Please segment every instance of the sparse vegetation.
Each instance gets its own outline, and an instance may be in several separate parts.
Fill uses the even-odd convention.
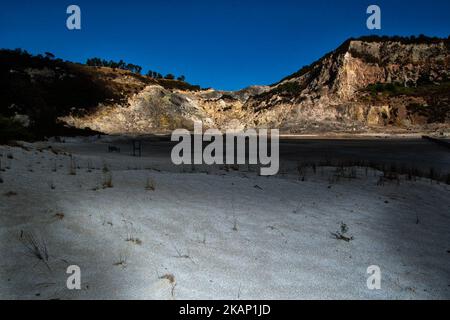
[[[150,70],[147,72],[147,76],[154,79],[162,79],[163,77],[161,73],[154,71]]]
[[[59,212],[55,214],[54,217],[58,220],[63,220],[65,216],[65,214],[61,212]]]
[[[146,184],[146,188],[145,189],[149,191],[155,191],[155,185],[154,180],[150,177],[148,177],[147,180]]]
[[[186,259],[190,260],[191,262],[195,264],[194,260],[190,257],[189,253],[183,254],[174,244],[173,246],[177,254],[175,257],[175,258]]]
[[[278,95],[285,99],[289,99],[296,96],[300,94],[301,92],[305,87],[299,83],[294,81],[291,81],[280,84],[269,91],[260,94],[254,97],[255,99],[260,100],[268,99],[270,97],[274,95]],[[266,107],[262,106],[260,106],[254,111],[259,111],[264,109]]]
[[[331,235],[338,240],[342,240],[346,242],[350,242],[350,241],[354,240],[354,237],[347,234],[349,229],[347,225],[343,222],[341,222],[340,226],[340,230],[333,233],[332,231]]]
[[[135,230],[132,223],[124,219],[125,226],[127,235],[126,236],[125,241],[128,242],[132,243],[136,245],[141,245],[142,243],[142,241],[133,234],[135,234]]]
[[[170,285],[172,286],[171,291],[171,295],[173,299],[174,295],[174,291],[176,286],[176,282],[175,277],[173,274],[166,274],[164,275],[159,277],[159,279],[163,279],[168,280]]]
[[[0,154],[0,184],[4,182],[4,180],[3,180],[1,172],[5,171],[6,170],[2,168],[2,161],[1,157],[3,157],[3,154]]]
[[[55,158],[53,161],[52,173],[53,172],[57,172],[57,162]]]
[[[189,83],[185,81],[174,80],[166,79],[157,79],[158,83],[167,89],[175,89],[189,91],[198,91],[202,88],[198,85],[194,85]]]
[[[108,61],[104,59],[96,58],[90,58],[92,59],[87,59],[86,64],[86,65],[90,66],[103,67],[107,67],[115,69],[120,69],[127,70],[134,73],[140,74],[142,70],[142,67],[138,65],[133,64],[124,62],[123,60],[118,61],[118,62],[111,60]]]
[[[44,263],[47,268],[51,271],[49,264],[49,255],[47,246],[44,240],[37,237],[32,233],[21,231],[19,238],[21,242],[25,247],[29,255],[36,258],[41,262]]]
[[[384,171],[382,176],[380,176],[378,181],[377,184],[378,186],[382,186],[386,183],[384,182],[391,182],[395,181],[399,186],[400,182],[400,178],[397,172],[393,171]]]
[[[174,284],[175,282],[175,278],[173,274],[166,274],[158,278],[160,279],[164,279],[168,280],[171,284]]]
[[[306,167],[300,162],[298,162],[297,165],[297,170],[299,177],[299,178],[301,181],[305,181],[306,179]]]
[[[0,50],[0,59],[2,63],[0,67],[0,77],[3,84],[0,89],[0,114],[2,118],[0,128],[0,139],[5,140],[13,139],[28,140],[40,139],[45,136],[56,135],[64,135],[76,132],[82,134],[83,130],[74,130],[56,122],[57,117],[70,113],[75,106],[79,112],[83,109],[87,110],[96,107],[99,102],[104,102],[109,99],[121,100],[121,94],[115,90],[121,84],[111,84],[107,86],[85,66],[63,61],[59,59],[52,59],[41,56],[34,56],[23,50],[18,49],[14,50]],[[9,120],[17,114],[28,116],[30,126],[25,128],[16,122]],[[36,81],[26,73],[35,71],[34,70],[48,71],[45,81]]]
[[[448,101],[450,89],[450,83],[448,80],[440,83],[432,83],[426,79],[420,79],[415,83],[401,83],[397,82],[387,83],[380,83],[372,84],[363,90],[370,93],[371,99],[382,100],[386,98],[401,96],[415,97],[419,97],[426,101],[426,103],[411,102],[406,107],[408,115],[418,115],[426,118],[428,123],[444,123],[450,116],[450,105]],[[381,114],[384,120],[388,120],[388,114]],[[398,109],[393,108],[393,112],[398,112]],[[398,115],[394,114],[395,119]]]
[[[108,172],[104,173],[104,180],[102,185],[103,187],[103,189],[111,188],[115,187],[113,185],[112,178],[112,174],[111,172]]]
[[[233,222],[233,226],[232,230],[237,232],[238,231],[237,224],[237,219],[235,216]]]
[[[102,172],[105,174],[109,172],[110,171],[108,166],[106,162],[104,162],[103,165]]]
[[[392,82],[394,83],[378,83],[369,85],[366,89],[366,91],[370,92],[374,97],[379,93],[390,96],[408,95],[412,95],[418,92],[420,90],[416,87],[409,87],[404,85],[404,84],[396,82]]]
[[[19,122],[11,118],[4,117],[0,113],[0,144],[6,143],[12,140],[32,140],[33,136],[31,132]]]
[[[93,169],[92,165],[92,161],[89,159],[88,158],[87,165],[87,172],[90,173],[91,173]]]
[[[70,158],[69,169],[69,175],[76,175],[76,170],[77,168],[75,159],[71,156]]]
[[[128,237],[126,240],[126,242],[130,242],[137,245],[141,245],[142,243],[142,241],[138,238],[132,237]]]
[[[342,179],[352,180],[357,178],[357,174],[356,167],[352,166],[348,167],[342,165],[337,167],[336,167],[335,171],[332,175],[329,180],[330,184],[339,182]]]
[[[404,44],[438,44],[443,42],[449,45],[450,41],[450,37],[446,39],[437,37],[429,37],[423,34],[417,36],[413,35],[408,37],[409,36],[380,36],[376,35],[364,36],[357,38],[353,38],[350,40],[357,40],[365,42],[398,42]]]
[[[119,256],[118,260],[114,263],[112,264],[115,266],[119,266],[125,269],[128,266],[129,252],[128,250],[123,250],[119,255]]]
[[[378,64],[382,64],[382,61],[378,58],[370,54],[365,52],[361,52],[353,49],[349,49],[349,53],[355,58],[358,58],[366,62],[367,63]]]
[[[296,167],[301,169],[304,174],[308,169],[313,172],[319,168],[323,174],[323,168],[327,167],[331,167],[335,168],[333,173],[329,179],[330,184],[340,182],[341,178],[350,180],[358,178],[357,171],[358,168],[362,168],[365,172],[366,177],[368,174],[368,169],[374,170],[374,174],[378,175],[375,171],[379,171],[383,173],[382,180],[385,182],[395,182],[399,184],[402,178],[410,181],[414,181],[418,178],[426,178],[445,183],[450,182],[449,174],[440,172],[434,168],[427,169],[420,169],[414,166],[408,166],[403,164],[389,163],[359,160],[344,160],[346,161],[339,160],[335,161],[327,160],[322,161],[310,162],[298,162]]]

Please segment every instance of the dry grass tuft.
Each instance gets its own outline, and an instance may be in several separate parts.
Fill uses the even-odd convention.
[[[172,287],[171,290],[171,295],[173,299],[174,297],[174,293],[176,285],[176,280],[174,275],[172,274],[166,274],[158,278],[160,279],[164,279],[168,280]]]
[[[166,279],[171,283],[169,284],[173,284],[177,281],[175,281],[175,276],[172,274],[166,274],[158,278],[161,279]]]
[[[65,214],[61,212],[59,212],[55,214],[54,217],[59,220],[63,220],[65,216]]]
[[[41,263],[42,261],[51,272],[51,269],[48,263],[49,259],[48,249],[46,244],[44,240],[36,237],[33,233],[28,233],[21,230],[19,238],[21,242],[25,247],[31,256],[37,258]]]
[[[129,253],[128,251],[124,251],[119,254],[119,258],[118,261],[113,264],[115,266],[119,266],[123,268],[126,268],[128,264]]]
[[[155,184],[153,179],[149,177],[148,179],[147,177],[146,187],[145,189],[149,191],[155,191],[156,187],[155,189]]]
[[[106,172],[104,176],[104,180],[102,185],[103,187],[103,189],[111,188],[115,187],[113,185],[112,178],[112,174],[110,172]]]
[[[70,158],[69,171],[69,175],[76,175],[76,163],[75,159],[71,156]]]
[[[130,242],[137,245],[141,245],[142,243],[142,241],[138,238],[132,237],[127,238],[125,241],[128,242]]]
[[[338,240],[342,240],[348,242],[349,242],[355,239],[353,238],[355,237],[347,235],[348,231],[348,226],[343,222],[341,222],[340,229],[340,231],[336,231],[335,233],[331,233],[331,234],[334,238]]]

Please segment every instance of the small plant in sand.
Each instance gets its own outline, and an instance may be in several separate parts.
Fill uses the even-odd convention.
[[[344,222],[341,222],[340,226],[340,230],[335,232],[336,233],[331,233],[331,234],[334,238],[338,240],[342,240],[348,242],[349,242],[355,239],[354,238],[353,236],[349,236],[348,233],[349,228],[348,227]]]
[[[400,177],[398,173],[390,171],[384,171],[382,176],[380,176],[378,181],[377,184],[379,186],[384,186],[386,182],[396,182],[398,186],[399,184],[400,186]]]
[[[4,192],[4,196],[9,197],[17,196],[18,194],[18,193],[13,191],[9,191],[5,193]]]
[[[139,238],[133,237],[129,237],[125,240],[128,242],[130,242],[136,245],[141,245],[142,243],[142,242]]]
[[[206,234],[203,234],[203,238],[201,242],[203,245],[206,245],[206,240],[207,242],[206,238]]]
[[[132,243],[136,245],[141,245],[142,243],[142,241],[138,238],[135,235],[135,228],[134,228],[132,223],[130,222],[125,221],[125,223],[126,233],[127,233],[125,241],[128,242]]]
[[[238,231],[237,224],[237,219],[238,218],[234,217],[233,227],[232,230],[237,232]]]
[[[148,191],[155,191],[155,185],[154,180],[150,177],[148,177],[146,183],[146,188],[144,188]]]
[[[298,162],[297,165],[297,170],[299,177],[299,178],[301,181],[305,181],[306,179],[306,169],[302,163]]]
[[[57,162],[55,158],[53,161],[53,165],[52,172],[57,172]]]
[[[105,174],[109,172],[110,172],[110,170],[107,163],[105,161],[103,164],[102,172]]]
[[[436,173],[434,168],[432,166],[429,171],[429,175],[430,183],[434,182],[433,181],[436,177]]]
[[[334,172],[330,178],[329,181],[330,184],[336,183],[340,181],[342,179],[352,180],[357,178],[357,172],[355,167],[346,167],[342,164],[336,168]]]
[[[185,254],[180,251],[174,244],[173,246],[177,254],[175,257],[175,258],[186,259],[190,260],[194,265],[195,263],[194,261],[189,254],[189,252],[185,253]]]
[[[112,265],[117,266],[119,266],[123,268],[126,268],[128,264],[129,255],[129,251],[127,250],[123,250],[119,255],[119,259]]]
[[[47,268],[51,271],[49,264],[49,258],[48,249],[46,244],[44,240],[37,237],[32,233],[29,233],[22,231],[20,233],[19,239],[26,249],[28,254],[32,257],[36,258],[40,262],[44,263]]]
[[[174,296],[174,291],[176,286],[176,282],[175,277],[173,274],[166,274],[164,275],[159,277],[159,279],[163,280],[167,280],[172,287],[171,289],[171,293],[172,299]]]
[[[71,156],[70,158],[69,169],[69,175],[76,175],[76,163],[75,159]]]
[[[49,181],[48,184],[51,190],[55,190],[56,188],[56,187],[53,181]]]
[[[88,160],[87,163],[87,172],[90,173],[92,172],[92,164],[91,160]]]
[[[164,279],[168,280],[171,284],[175,283],[175,278],[173,274],[166,274],[164,275],[159,277],[159,279]]]
[[[55,214],[54,217],[56,220],[63,220],[65,216],[65,214],[61,212],[59,212]]]
[[[102,186],[103,186],[103,189],[112,188],[113,188],[112,176],[111,172],[108,172],[104,174],[104,178]]]
[[[236,232],[238,231],[237,224],[238,223],[236,215],[235,202],[234,198],[235,199],[233,191],[231,193],[231,202],[233,218],[233,226],[232,230]]]

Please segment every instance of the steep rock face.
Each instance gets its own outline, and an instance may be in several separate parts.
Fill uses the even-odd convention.
[[[374,83],[399,83],[405,86],[417,86],[418,82],[422,81],[431,82],[440,82],[449,78],[449,56],[448,49],[443,42],[436,44],[403,44],[395,42],[383,42],[379,43],[375,42],[369,43],[361,41],[351,41],[348,49],[343,58],[343,62],[342,71],[335,85],[338,93],[341,98],[351,98],[356,91]]]
[[[243,129],[246,125],[245,115],[248,114],[242,110],[243,106],[250,97],[268,90],[270,87],[251,87],[238,91],[217,91],[212,89],[196,91],[190,91],[166,89],[159,85],[148,85],[140,92],[130,97],[127,103],[121,104],[99,105],[94,112],[82,116],[72,115],[60,118],[60,120],[70,125],[80,128],[89,128],[111,134],[125,133],[132,134],[141,134],[157,132],[165,132],[180,128],[192,129],[195,121],[202,121],[204,127],[231,129]]]
[[[81,117],[73,116],[67,116],[59,119],[70,125],[80,128],[88,127],[92,129],[111,134],[125,133],[134,134],[142,134],[163,131],[173,130],[177,128],[193,128],[194,121],[203,121],[207,123],[212,123],[203,109],[198,106],[188,95],[165,89],[159,85],[148,85],[141,92],[129,98],[127,103],[122,105],[115,104],[107,106],[99,106],[95,112]]]
[[[267,86],[253,86],[237,91],[220,91],[210,90],[206,92],[201,91],[199,92],[190,94],[190,97],[208,114],[208,118],[212,120],[212,125],[224,129],[242,129],[248,126],[248,114],[244,108],[244,106],[251,97],[268,91],[271,88]]]
[[[306,69],[283,80],[266,93],[251,98],[245,106],[249,111],[249,118],[257,125],[277,126],[291,130],[306,128],[310,124],[321,123],[325,126],[346,130],[351,128],[359,130],[364,129],[368,126],[387,125],[407,126],[432,122],[448,122],[448,96],[435,93],[434,97],[439,96],[439,103],[431,105],[431,96],[417,88],[428,86],[440,87],[445,92],[450,75],[448,42],[442,42],[427,44],[404,44],[395,41],[369,42],[354,40],[347,43]],[[385,96],[382,89],[372,96],[363,90],[374,84],[392,84],[396,86],[411,89]],[[410,107],[409,114],[407,108],[414,104],[430,108],[432,114],[440,111],[445,114],[437,119],[429,119],[426,115],[416,116]],[[285,114],[280,118],[280,113]]]

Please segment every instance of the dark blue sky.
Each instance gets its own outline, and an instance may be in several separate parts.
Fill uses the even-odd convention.
[[[407,1],[395,0],[380,1],[350,0],[277,1],[254,0],[205,0],[189,1],[161,0],[93,1],[77,0],[37,1],[3,1],[0,7],[0,48],[23,48],[33,53],[52,52],[58,57],[73,61],[85,62],[86,58],[97,56],[105,59],[122,60],[143,66],[144,70],[151,69],[165,74],[171,72],[177,75],[184,74],[189,82],[219,89],[238,89],[255,84],[270,84],[308,64],[334,49],[349,37],[371,34],[402,35],[422,34],[445,37],[450,34],[450,0]],[[366,7],[371,4],[379,4],[382,10],[382,30],[375,32],[366,29]],[[66,29],[66,7],[71,4],[80,5],[82,13],[82,31],[70,31]]]

